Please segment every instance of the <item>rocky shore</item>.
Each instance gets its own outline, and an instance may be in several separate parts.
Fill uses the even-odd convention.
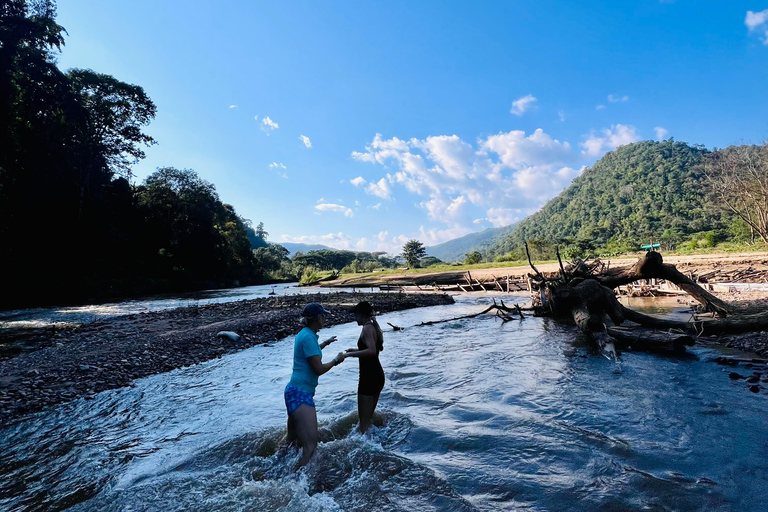
[[[371,301],[377,314],[419,307],[452,304],[454,299],[444,294],[341,293],[277,297],[184,308],[117,317],[111,320],[53,331],[35,350],[26,351],[10,359],[0,362],[0,427],[8,424],[23,415],[53,405],[82,397],[89,398],[102,391],[127,386],[135,379],[198,363],[246,348],[279,340],[297,332],[300,313],[306,302],[319,302],[332,311],[325,325],[329,326],[354,321],[348,308],[362,300]],[[240,335],[237,341],[216,337],[219,331],[233,331]]]

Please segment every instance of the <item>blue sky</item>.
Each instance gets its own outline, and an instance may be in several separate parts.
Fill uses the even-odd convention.
[[[573,2],[449,2],[445,1],[321,2],[62,0],[59,4],[57,21],[69,31],[59,66],[90,68],[142,86],[157,105],[159,114],[146,131],[159,141],[133,169],[139,181],[162,165],[193,169],[216,186],[222,200],[233,205],[241,216],[264,224],[273,242],[323,243],[336,248],[397,252],[410,237],[432,245],[484,228],[509,224],[535,211],[608,150],[636,140],[672,138],[713,148],[744,142],[761,143],[768,135],[768,1],[644,0]]]

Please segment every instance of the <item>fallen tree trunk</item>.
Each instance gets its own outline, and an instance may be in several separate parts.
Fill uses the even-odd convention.
[[[643,258],[630,267],[622,267],[604,270],[602,273],[584,277],[595,279],[602,285],[612,289],[634,282],[647,279],[664,279],[676,285],[702,304],[706,310],[715,313],[719,316],[725,318],[729,313],[728,305],[704,289],[682,273],[673,265],[664,263],[661,254],[657,252],[648,252]]]

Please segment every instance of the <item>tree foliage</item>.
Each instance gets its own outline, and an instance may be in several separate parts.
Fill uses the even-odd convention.
[[[478,251],[475,250],[465,254],[465,263],[469,265],[474,264],[480,263],[482,260],[482,254]]]
[[[94,71],[74,69],[64,73],[56,66],[56,57],[64,43],[64,29],[55,22],[55,3],[50,0],[0,0],[0,241],[0,264],[7,272],[0,306],[10,307],[65,301],[83,301],[126,295],[257,282],[265,275],[256,266],[248,236],[248,225],[231,206],[221,202],[213,186],[188,169],[161,168],[138,187],[131,184],[131,165],[144,156],[144,148],[155,141],[142,130],[155,117],[156,107],[143,88]],[[268,235],[260,224],[262,240]]]
[[[409,267],[417,267],[420,259],[426,256],[426,249],[422,243],[415,239],[411,239],[403,246],[402,255]]]

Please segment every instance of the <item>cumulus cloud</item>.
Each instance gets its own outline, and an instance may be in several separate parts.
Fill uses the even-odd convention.
[[[759,12],[747,11],[745,19],[745,24],[750,32],[756,31],[761,33],[763,44],[768,45],[768,9]]]
[[[537,98],[530,94],[513,101],[510,113],[514,115],[521,116],[528,110],[530,109],[537,100]]]
[[[379,134],[361,151],[352,152],[352,157],[356,160],[383,166],[391,170],[377,182],[369,182],[365,188],[367,193],[390,200],[396,187],[400,187],[422,198],[415,204],[425,211],[429,219],[446,224],[451,234],[462,232],[460,236],[473,230],[466,227],[477,217],[477,213],[500,208],[512,211],[506,218],[526,216],[558,193],[580,173],[582,166],[573,164],[582,156],[575,153],[568,142],[560,141],[539,129],[532,133],[516,130],[491,135],[472,144],[454,135],[431,136],[424,139],[385,139]],[[501,222],[503,210],[492,210],[490,216],[497,222]]]
[[[623,102],[629,101],[629,97],[626,95],[621,96],[610,94],[607,96],[607,100],[612,103]]]
[[[352,246],[352,239],[347,235],[342,232],[332,233],[324,235],[316,235],[294,236],[283,234],[281,236],[282,242],[310,244],[310,245],[319,244],[338,249],[350,249]]]
[[[361,186],[365,184],[366,182],[366,180],[364,178],[360,177],[356,177],[355,179],[349,180],[351,184],[357,187],[357,186]]]
[[[382,178],[377,182],[373,182],[369,183],[365,189],[367,193],[384,199],[391,199],[391,188],[386,178]]]
[[[379,208],[383,205],[380,202],[376,204],[371,206],[370,208],[376,210],[381,209]]]
[[[657,140],[664,140],[664,139],[669,132],[668,130],[662,127],[655,127],[654,130]]]
[[[486,211],[488,216],[487,219],[477,219],[476,222],[486,220],[490,222],[495,227],[500,227],[507,226],[520,219],[520,210],[518,210],[507,208],[491,208]]]
[[[310,139],[306,136],[304,135],[300,135],[299,138],[306,148],[311,148],[312,146]]]
[[[266,130],[267,129],[271,131],[279,128],[279,127],[278,123],[274,122],[269,116],[265,116],[262,120],[262,128]]]
[[[597,111],[598,110],[602,110],[606,108],[606,106],[601,104],[599,104],[595,107]]]
[[[314,208],[320,211],[328,211],[342,213],[347,217],[353,217],[354,213],[351,209],[341,205],[330,203],[319,203]]]
[[[239,106],[232,104],[234,105],[230,105],[229,108],[230,109],[237,109],[238,107]]]
[[[273,162],[269,164],[270,169],[271,168],[279,168],[286,169],[286,167],[284,164],[275,162]]]
[[[611,125],[610,129],[604,129],[598,134],[592,133],[581,145],[583,154],[591,156],[598,156],[605,152],[615,149],[620,146],[628,144],[640,140],[635,127],[621,124]]]

